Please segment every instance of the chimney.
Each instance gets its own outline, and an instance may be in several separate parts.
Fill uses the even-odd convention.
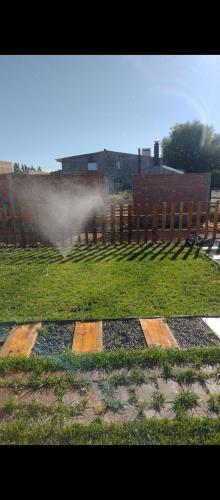
[[[155,141],[154,146],[154,165],[157,166],[160,164],[159,159],[159,141]]]

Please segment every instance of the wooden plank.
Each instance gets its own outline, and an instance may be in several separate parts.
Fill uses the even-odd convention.
[[[206,214],[205,229],[204,235],[204,239],[207,239],[208,237],[209,229],[209,225],[210,209],[210,204],[209,202],[208,208]]]
[[[106,221],[105,214],[103,214],[102,217],[102,243],[105,244],[106,244]]]
[[[191,236],[192,226],[192,209],[193,203],[191,202],[189,202],[188,206],[188,210],[187,227],[186,240],[189,240]]]
[[[179,214],[179,218],[178,235],[178,240],[181,241],[182,239],[182,235],[183,219],[183,210],[184,206],[183,202],[180,202]]]
[[[172,242],[174,239],[174,230],[175,214],[174,216],[175,212],[175,205],[172,201],[171,205],[170,214],[170,241]]]
[[[21,243],[23,247],[26,247],[26,242],[24,226],[23,221],[23,212],[22,208],[19,208],[19,219],[20,231]]]
[[[213,240],[216,239],[217,229],[218,224],[219,208],[219,202],[218,200],[215,204],[214,218],[213,233]]]
[[[115,208],[112,204],[111,209],[111,244],[115,244]]]
[[[96,215],[94,215],[93,218],[92,222],[93,226],[93,243],[97,243],[97,232],[96,219]]]
[[[102,331],[102,321],[95,321],[93,322],[76,322],[73,340],[72,349],[73,352],[79,354],[94,352],[98,352],[103,350]]]
[[[123,244],[123,205],[120,205],[120,244]]]
[[[201,219],[201,202],[199,202],[197,203],[196,216],[196,237],[198,237],[200,233]]]
[[[2,207],[0,207],[0,216],[2,220],[3,237],[3,242],[7,244],[5,245],[8,245],[8,239],[7,222],[6,217],[4,212],[4,208]]]
[[[144,209],[144,243],[147,243],[148,239],[148,206],[145,206]]]
[[[158,232],[158,203],[155,203],[153,206],[153,214],[152,231],[152,242],[155,243],[157,242]]]
[[[30,244],[32,246],[34,246],[34,240],[33,225],[32,212],[31,210],[29,216],[30,232],[29,230]]]
[[[12,206],[10,206],[9,209],[9,216],[11,224],[12,232],[13,241],[15,248],[17,244],[16,235],[16,230],[15,223],[14,212]]]
[[[0,357],[13,356],[23,355],[24,356],[29,356],[34,345],[36,340],[38,331],[41,327],[41,322],[36,324],[28,324],[16,327],[11,330],[9,337],[6,341],[2,347],[0,351]]]
[[[163,348],[177,348],[178,345],[171,331],[168,326],[163,319],[139,319],[140,323],[148,346],[155,346]]]
[[[128,241],[129,245],[131,243],[132,227],[132,205],[128,205]]]
[[[167,203],[165,202],[163,202],[162,207],[162,237],[161,235],[162,242],[165,242],[166,240],[166,215]]]
[[[136,243],[139,244],[140,242],[140,206],[138,205],[137,204],[135,208],[136,214]]]

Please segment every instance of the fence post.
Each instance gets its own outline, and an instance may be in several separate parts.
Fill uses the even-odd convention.
[[[148,205],[147,205],[143,207],[144,213],[144,243],[147,243],[148,239]]]
[[[136,243],[139,244],[140,240],[140,208],[139,204],[135,206],[136,210]]]
[[[167,203],[165,202],[163,202],[162,207],[162,236],[161,238],[163,242],[166,241],[166,213]]]
[[[201,220],[201,202],[199,202],[197,203],[196,218],[196,237],[198,237],[200,232]]]
[[[123,205],[120,205],[120,244],[123,244]]]
[[[204,239],[207,239],[208,237],[209,225],[210,209],[210,204],[209,202],[208,207],[206,213],[205,229],[204,235]]]
[[[131,242],[132,226],[132,206],[130,205],[128,205],[128,244],[132,243]]]
[[[153,205],[153,213],[152,230],[152,242],[155,243],[157,242],[158,226],[158,203],[157,203]]]
[[[174,202],[171,203],[170,218],[170,241],[172,242],[174,239],[174,230],[175,214],[175,206]]]
[[[184,206],[183,202],[180,202],[179,214],[179,218],[178,235],[178,241],[181,241],[182,239],[182,234],[183,218],[183,210]]]
[[[0,211],[2,220],[3,234],[3,242],[5,242],[7,246],[8,244],[8,240],[7,223],[6,217],[5,215],[3,205],[1,208],[0,206]]]
[[[105,244],[106,244],[106,217],[104,212],[102,215],[102,243]]]
[[[20,230],[21,240],[22,246],[26,247],[26,243],[25,234],[23,223],[23,213],[22,208],[19,207],[19,216]]]
[[[111,244],[115,244],[115,208],[112,204],[111,207]]]
[[[215,206],[214,218],[213,235],[213,240],[215,240],[217,231],[218,223],[219,207],[219,201],[216,201]]]
[[[96,219],[96,213],[93,217],[93,243],[97,243],[97,234]]]
[[[12,231],[13,241],[15,247],[17,246],[16,233],[15,220],[14,216],[14,212],[12,206],[10,206],[9,209],[9,216],[11,224]]]
[[[193,205],[192,201],[188,203],[188,214],[187,225],[187,229],[186,240],[189,240],[191,236],[192,224],[192,205]]]

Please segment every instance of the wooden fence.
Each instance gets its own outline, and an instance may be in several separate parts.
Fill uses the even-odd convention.
[[[188,240],[194,237],[204,239],[215,239],[220,237],[220,222],[219,201],[205,205],[199,202],[195,204],[191,202],[186,205],[182,201],[178,206],[174,203],[155,203],[151,205],[123,205],[106,207],[102,212],[94,213],[82,227],[78,226],[67,230],[63,228],[58,230],[53,227],[49,228],[46,238],[41,231],[41,222],[46,215],[42,212],[37,214],[31,214],[31,210],[19,210],[15,213],[12,207],[4,208],[0,206],[0,246],[6,246],[10,245],[17,246],[34,246],[40,244],[49,244],[53,243],[64,245],[99,243],[105,244],[130,243],[142,244],[148,242],[162,242]]]

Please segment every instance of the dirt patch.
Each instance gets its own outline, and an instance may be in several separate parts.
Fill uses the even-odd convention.
[[[47,324],[43,324],[43,328],[38,331],[38,335],[34,346],[32,350],[32,355],[54,355],[62,353],[66,349],[71,349],[73,337],[74,327],[73,323],[69,324],[61,324],[49,323]]]
[[[202,319],[198,318],[171,318],[167,322],[173,333],[177,341],[178,345],[182,348],[205,347],[218,346],[220,345],[220,341],[214,333],[205,323]]]
[[[103,322],[103,337],[104,349],[107,351],[111,351],[119,349],[144,349],[147,347],[146,343],[140,324],[138,320],[119,320],[117,321],[107,321]]]

